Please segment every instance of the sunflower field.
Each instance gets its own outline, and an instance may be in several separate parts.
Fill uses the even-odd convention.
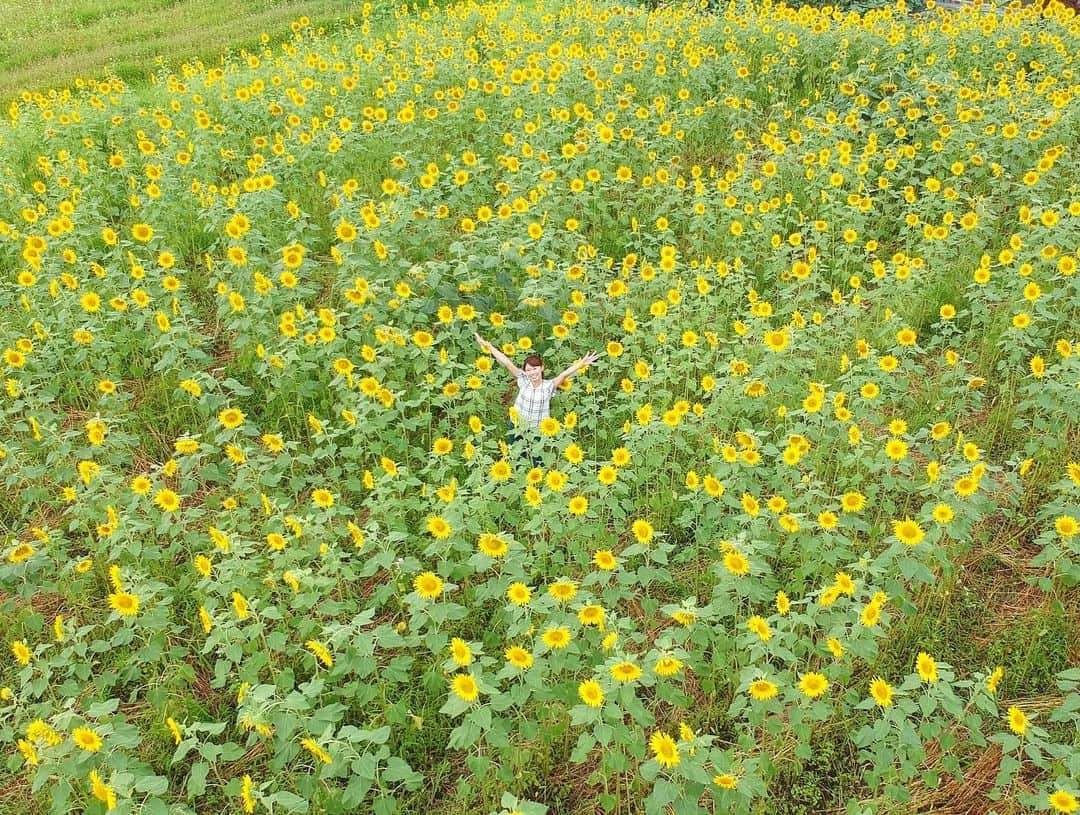
[[[504,1],[364,6],[344,29],[328,33],[299,17],[284,40],[209,63],[191,59],[142,88],[100,76],[2,101],[0,160],[0,813],[223,813],[1000,813],[1080,811],[1080,76],[1080,17],[1058,2],[911,13],[903,2],[862,13],[760,0],[638,5]],[[601,356],[556,392],[550,419],[512,443],[503,395],[513,379],[473,338],[477,331],[517,362],[541,352],[549,378],[594,349]]]

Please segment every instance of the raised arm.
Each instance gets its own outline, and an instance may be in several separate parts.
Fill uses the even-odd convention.
[[[483,338],[477,333],[474,334],[475,338],[482,348],[490,352],[500,364],[504,366],[516,379],[521,374],[521,370],[504,354],[491,343]]]
[[[594,351],[590,351],[580,360],[576,362],[557,375],[552,381],[556,388],[561,386],[563,382],[585,367],[595,362],[599,355]]]

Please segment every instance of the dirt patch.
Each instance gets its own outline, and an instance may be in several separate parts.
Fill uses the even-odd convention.
[[[661,632],[675,624],[674,620],[662,616],[658,614],[652,617],[648,616],[638,598],[634,597],[623,604],[623,610],[640,628],[650,646],[655,645],[655,641]]]
[[[9,775],[7,780],[0,784],[0,811],[7,812],[18,812],[22,815],[37,815],[44,812],[35,796],[31,792],[31,786],[24,773]]]
[[[81,430],[85,429],[85,424],[92,416],[90,412],[86,410],[69,407],[65,410],[61,420],[59,429],[60,433],[66,433],[76,429]]]
[[[1000,766],[1001,754],[1000,748],[997,744],[988,746],[981,751],[959,780],[943,773],[941,784],[935,789],[928,789],[920,782],[914,783],[911,788],[912,801],[909,813],[933,813],[937,815],[981,815],[996,807],[1002,814],[1013,811],[1019,811],[1019,804],[1005,800],[993,801],[987,796],[992,790]],[[927,746],[927,760],[922,767],[929,768],[939,766],[942,755],[941,747],[934,741]]]
[[[267,752],[267,745],[266,741],[257,741],[249,747],[245,754],[235,761],[224,765],[222,768],[222,777],[227,780],[231,779],[246,773],[248,769],[257,763]]]
[[[50,620],[54,619],[58,614],[64,613],[67,607],[66,599],[60,594],[48,592],[37,592],[31,597],[30,604],[34,611],[42,615],[45,619]]]
[[[191,685],[191,689],[195,697],[210,713],[215,719],[219,719],[223,708],[225,704],[223,692],[215,690],[211,684],[211,676],[208,670],[197,670],[195,678]]]
[[[598,800],[606,791],[604,785],[598,781],[590,781],[596,774],[599,769],[604,748],[598,746],[592,750],[584,762],[580,764],[574,764],[568,761],[558,763],[553,769],[549,776],[551,788],[565,791],[566,811],[581,815],[606,815],[605,811]],[[613,773],[609,778],[608,790],[621,789],[629,790],[634,777],[626,773]]]
[[[1031,561],[1040,551],[1029,539],[1034,530],[1004,527],[996,531],[986,547],[974,548],[957,562],[957,570],[963,574],[963,582],[982,599],[982,606],[988,612],[985,620],[973,636],[973,641],[982,648],[988,647],[1005,630],[1045,605],[1048,596],[1036,585],[1037,578],[1051,575],[1051,569],[1031,567]]]
[[[0,605],[10,603],[23,610],[29,609],[51,622],[57,614],[63,614],[69,616],[66,612],[67,608],[67,600],[60,594],[49,592],[37,592],[27,600],[17,595],[0,590]]]
[[[1080,592],[1073,592],[1070,596],[1072,602],[1066,603],[1066,613],[1074,631],[1080,632]],[[1074,637],[1070,643],[1067,655],[1069,665],[1075,665],[1080,664],[1080,637]]]

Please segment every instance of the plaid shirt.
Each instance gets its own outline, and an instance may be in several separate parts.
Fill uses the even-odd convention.
[[[523,371],[517,378],[519,390],[514,403],[519,419],[519,426],[526,428],[536,428],[544,418],[548,418],[550,402],[555,389],[554,380],[542,380],[538,387],[533,387]]]

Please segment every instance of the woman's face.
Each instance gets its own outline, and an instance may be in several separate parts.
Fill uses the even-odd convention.
[[[542,381],[543,377],[543,365],[538,365],[526,364],[523,370],[527,378],[532,385],[535,386],[539,385]]]

